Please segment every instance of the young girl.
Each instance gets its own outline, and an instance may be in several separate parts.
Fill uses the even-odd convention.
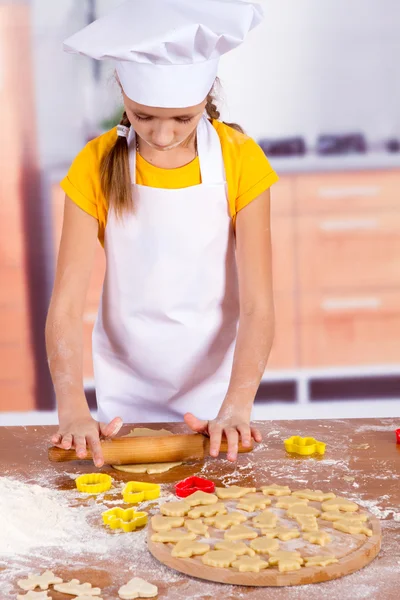
[[[78,155],[61,185],[66,194],[64,222],[55,284],[46,327],[48,357],[58,404],[60,427],[52,442],[63,448],[75,447],[80,458],[85,456],[87,445],[91,448],[96,466],[104,464],[98,437],[116,436],[123,422],[135,423],[185,420],[190,429],[210,436],[210,455],[218,457],[222,435],[227,436],[230,461],[236,461],[239,438],[246,447],[262,436],[250,423],[253,404],[272,345],[274,322],[272,291],[270,225],[270,186],[279,179],[258,145],[235,127],[221,122],[212,92],[220,56],[239,45],[262,18],[259,6],[235,0],[128,0],[108,15],[66,40],[66,50],[99,59],[116,58],[117,79],[121,88],[125,110],[120,126],[91,141]],[[107,266],[100,308],[93,335],[93,354],[99,423],[90,416],[82,383],[82,319],[97,237],[104,246]]]

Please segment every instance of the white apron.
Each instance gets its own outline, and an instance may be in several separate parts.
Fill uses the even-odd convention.
[[[107,422],[118,415],[127,423],[181,421],[184,413],[190,411],[203,420],[215,418],[226,395],[231,374],[239,313],[239,307],[234,235],[229,212],[222,151],[218,135],[207,119],[203,117],[198,126],[198,147],[202,184],[182,189],[158,189],[136,184],[136,138],[132,128],[128,139],[133,193],[134,212],[118,220],[110,209],[105,235],[106,273],[99,313],[93,333],[93,355],[99,420]]]

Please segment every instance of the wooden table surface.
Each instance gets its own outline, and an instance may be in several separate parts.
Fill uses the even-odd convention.
[[[137,537],[141,533],[121,534],[133,536],[131,554],[96,559],[96,555],[83,553],[79,558],[79,565],[60,548],[55,559],[45,561],[34,556],[25,557],[27,571],[39,571],[49,567],[66,580],[75,577],[102,587],[104,600],[118,598],[117,589],[134,576],[142,577],[159,586],[159,599],[186,600],[190,598],[232,600],[243,598],[254,600],[282,599],[305,600],[354,600],[361,599],[398,600],[400,584],[400,446],[395,443],[395,429],[400,427],[400,421],[395,419],[354,419],[348,420],[280,421],[257,422],[263,434],[263,442],[250,454],[241,456],[235,466],[224,459],[208,459],[203,463],[188,464],[158,476],[130,476],[105,467],[101,472],[110,472],[116,481],[141,480],[167,484],[162,490],[173,492],[173,483],[193,474],[205,476],[224,486],[234,484],[257,487],[271,483],[285,484],[296,490],[305,487],[336,492],[363,505],[381,519],[383,535],[382,550],[372,563],[360,571],[335,581],[320,584],[287,588],[247,588],[214,584],[186,577],[161,565],[142,547],[143,559],[135,560],[135,549],[144,544],[145,536]],[[73,490],[75,485],[71,475],[75,473],[95,472],[94,466],[88,462],[50,464],[47,459],[47,445],[54,427],[0,427],[0,475],[31,483],[38,481],[58,490]],[[321,458],[293,457],[285,453],[282,440],[294,434],[312,436],[327,443],[326,454]],[[166,424],[165,428],[177,433],[188,432],[183,424]],[[0,569],[0,581],[10,582],[6,575],[12,566],[6,562]],[[50,596],[55,600],[72,598],[52,591]],[[16,598],[17,585],[6,598]],[[153,428],[162,428],[162,424],[155,424]],[[123,432],[127,432],[131,427],[125,426]]]

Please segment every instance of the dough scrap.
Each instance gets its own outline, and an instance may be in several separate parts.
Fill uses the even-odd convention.
[[[172,517],[157,515],[152,517],[151,522],[152,527],[154,531],[158,532],[163,531],[169,531],[173,528],[183,527],[184,523],[184,517]]]
[[[37,592],[30,590],[25,594],[21,594],[17,595],[17,600],[51,600],[51,598],[48,594],[47,591],[43,591]]]
[[[140,578],[135,577],[126,584],[121,587],[118,592],[119,596],[122,600],[131,600],[139,598],[147,598],[156,597],[158,593],[158,587]]]
[[[317,520],[315,516],[299,515],[296,518],[297,523],[300,525],[302,531],[305,532],[315,532],[319,529]]]
[[[168,502],[161,505],[160,508],[162,515],[170,517],[183,517],[187,515],[190,510],[190,506],[186,502],[182,501],[175,502]]]
[[[319,531],[315,532],[307,532],[303,534],[303,538],[310,542],[310,543],[315,544],[322,546],[324,546],[332,541],[332,537],[325,531]]]
[[[189,511],[188,517],[192,519],[197,519],[201,517],[211,517],[217,515],[225,514],[228,512],[226,506],[222,503],[218,503],[213,505],[205,506],[200,506],[196,507]]]
[[[216,495],[208,493],[201,491],[197,491],[185,499],[185,502],[192,508],[198,506],[205,506],[212,505],[218,503],[218,498]]]
[[[313,516],[317,517],[320,515],[320,511],[313,507],[309,506],[300,505],[296,505],[291,507],[287,510],[287,515],[290,517],[296,518],[298,516]]]
[[[278,528],[263,531],[263,535],[269,538],[277,538],[282,541],[288,541],[300,537],[300,530],[292,528],[278,527]]]
[[[368,515],[364,513],[344,513],[339,511],[335,511],[331,511],[323,512],[320,517],[321,519],[329,521],[346,520],[356,520],[362,522],[366,522],[368,519]]]
[[[233,567],[239,570],[239,572],[260,572],[260,570],[268,568],[268,562],[262,560],[257,557],[242,556],[236,560],[232,563],[232,567]]]
[[[320,490],[303,489],[305,490],[298,490],[293,492],[292,495],[293,496],[311,501],[323,502],[336,497],[335,493],[328,492],[330,493],[325,493]]]
[[[255,493],[251,493],[241,498],[237,505],[237,509],[242,510],[249,512],[253,512],[258,509],[264,509],[271,504],[271,499],[264,496],[260,494]]]
[[[154,542],[165,543],[177,543],[181,541],[193,541],[196,539],[196,535],[191,532],[186,532],[178,530],[167,532],[162,532],[156,533],[151,536],[151,540]]]
[[[225,550],[230,551],[234,553],[238,556],[248,555],[251,556],[255,556],[255,551],[247,546],[244,542],[238,541],[223,541],[215,544],[215,550]]]
[[[236,485],[224,488],[216,488],[215,492],[219,499],[238,499],[247,494],[256,492],[256,488],[249,488],[234,486]]]
[[[306,566],[321,566],[325,567],[329,565],[330,564],[337,563],[338,561],[337,557],[331,556],[327,556],[323,555],[325,556],[317,556],[307,557],[304,559],[306,564]]]
[[[291,493],[291,489],[287,486],[283,486],[275,484],[267,486],[262,486],[261,489],[264,495],[280,496],[284,496],[292,494]]]
[[[273,512],[267,509],[263,512],[257,516],[253,517],[252,521],[254,525],[261,529],[267,528],[268,529],[275,528],[278,521],[278,516]]]
[[[260,537],[255,539],[250,542],[250,547],[258,554],[270,554],[276,552],[280,548],[279,542],[275,539],[264,537]]]
[[[300,570],[302,563],[303,565],[303,560],[299,552],[278,551],[269,558],[269,564],[273,566],[278,564],[279,571],[284,572],[296,570]]]
[[[194,541],[188,541],[184,540],[177,543],[173,549],[171,554],[173,557],[184,558],[189,558],[193,556],[202,555],[210,551],[210,545]]]
[[[347,519],[339,520],[333,523],[333,527],[337,530],[345,533],[356,534],[364,534],[368,536],[368,537],[372,536],[372,530],[366,527],[363,523],[356,519],[355,520]]]
[[[292,496],[282,496],[278,498],[278,500],[275,505],[277,508],[288,509],[293,506],[298,505],[308,505],[309,500],[308,499],[300,498]]]
[[[121,472],[136,473],[158,474],[166,472],[175,467],[182,465],[182,462],[173,462],[171,463],[160,463],[144,464],[122,465],[112,465],[113,468]],[[164,429],[159,430],[155,430],[148,428],[135,428],[126,435],[121,437],[164,437],[173,435],[173,433]]]
[[[206,565],[218,568],[228,568],[237,558],[236,554],[233,552],[225,550],[214,550],[205,554],[202,558],[202,562]]]
[[[209,518],[204,521],[208,524],[212,526],[219,530],[225,530],[232,526],[241,524],[247,521],[247,517],[241,513],[235,511],[224,515],[217,515]]]
[[[101,589],[96,587],[92,588],[92,584],[88,583],[82,583],[81,585],[79,579],[73,579],[68,582],[54,585],[54,590],[63,593],[77,596],[82,595],[95,596],[99,596],[101,592]]]
[[[255,530],[243,525],[237,525],[239,526],[234,526],[227,530],[224,535],[224,540],[249,540],[257,538],[259,534]]]
[[[335,511],[354,512],[358,511],[358,505],[355,503],[345,498],[340,498],[336,497],[325,502],[321,505],[323,511],[330,511],[334,510]]]
[[[199,535],[203,536],[207,538],[210,537],[209,532],[208,534],[209,527],[204,523],[202,519],[186,519],[185,522],[185,526],[187,530],[197,535]]]
[[[51,571],[47,570],[41,575],[29,574],[27,579],[22,579],[17,582],[18,586],[22,589],[26,591],[31,591],[38,587],[42,590],[47,590],[50,585],[58,584],[63,582],[62,578],[58,577]]]

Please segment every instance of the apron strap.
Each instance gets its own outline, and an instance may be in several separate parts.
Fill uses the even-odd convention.
[[[197,140],[202,184],[209,185],[224,184],[226,181],[224,164],[221,146],[219,137],[215,129],[205,116],[199,122],[197,133]],[[136,184],[136,133],[131,125],[128,136],[129,160],[132,184]]]

